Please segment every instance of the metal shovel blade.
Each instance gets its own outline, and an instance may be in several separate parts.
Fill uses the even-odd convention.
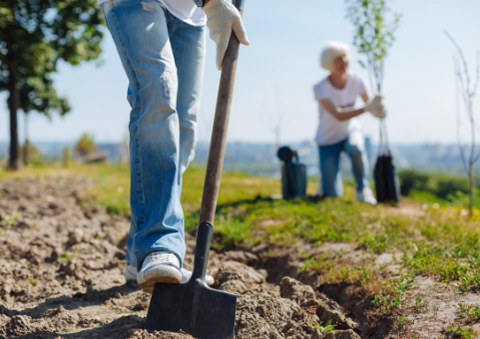
[[[231,293],[213,289],[206,284],[205,277],[206,267],[213,228],[210,223],[204,222],[198,227],[197,240],[195,252],[194,269],[190,281],[184,284],[156,283],[146,320],[145,326],[146,330],[161,330],[175,332],[182,330],[199,339],[234,339],[235,314],[236,308],[236,295]]]

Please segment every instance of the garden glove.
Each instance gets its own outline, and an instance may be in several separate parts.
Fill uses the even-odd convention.
[[[232,31],[232,29],[240,42],[241,43],[248,46],[250,43],[247,37],[246,31],[242,21],[242,18],[240,13],[232,4],[225,0],[210,0],[202,7],[207,17],[207,25],[210,31],[210,38],[216,43],[217,49],[216,62],[218,70],[221,70],[225,53],[228,46]]]
[[[369,111],[373,115],[377,117],[379,116],[384,109],[383,100],[383,96],[379,95],[376,95],[365,107],[365,111]]]
[[[387,115],[387,109],[384,104],[382,107],[382,109],[378,108],[376,108],[372,109],[371,114],[380,119],[384,119]]]

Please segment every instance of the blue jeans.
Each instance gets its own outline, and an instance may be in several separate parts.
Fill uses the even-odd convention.
[[[353,132],[347,139],[331,145],[319,146],[320,165],[323,196],[334,197],[343,196],[344,189],[343,188],[342,175],[340,169],[340,156],[342,151],[346,153],[351,159],[353,172],[356,182],[356,188],[357,192],[361,192],[365,187],[369,187],[368,170],[368,161],[365,149],[363,136],[358,132]]]
[[[183,173],[193,158],[196,139],[196,116],[199,108],[205,56],[205,27],[189,25],[173,16],[163,5],[154,0],[114,0],[102,4],[101,8],[129,81],[127,97],[131,107],[129,130],[130,134],[131,207],[132,217],[127,249],[127,261],[140,269],[144,259],[151,251],[164,250],[176,253],[182,264],[186,249],[184,237],[184,216],[180,201]]]

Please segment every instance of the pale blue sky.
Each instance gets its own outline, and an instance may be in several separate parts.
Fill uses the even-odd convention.
[[[241,48],[229,135],[229,141],[274,142],[274,136],[266,121],[270,120],[267,109],[274,115],[279,104],[286,117],[282,130],[281,141],[286,142],[313,139],[318,122],[317,105],[313,98],[312,86],[328,74],[319,67],[318,57],[322,44],[328,40],[342,40],[351,45],[353,28],[345,17],[346,7],[344,1],[308,0],[297,1],[275,0],[247,0],[244,19],[252,46]],[[396,35],[397,39],[387,58],[384,85],[389,108],[388,125],[391,143],[456,143],[455,89],[452,58],[456,51],[442,31],[447,29],[464,50],[473,74],[476,52],[480,47],[480,19],[480,1],[476,0],[392,0],[391,7],[404,16]],[[112,41],[107,31],[103,45],[103,66],[97,67],[92,63],[74,67],[62,64],[55,78],[58,91],[68,97],[73,108],[72,112],[63,118],[55,117],[51,123],[41,115],[33,116],[30,123],[30,134],[33,141],[73,141],[85,132],[93,134],[98,141],[118,141],[123,139],[127,132],[129,108],[126,98],[127,81]],[[219,74],[215,68],[213,43],[208,39],[206,68],[202,103],[199,115],[199,136],[202,141],[208,138],[215,105]],[[0,96],[0,140],[8,141],[8,118],[4,95]],[[377,138],[377,121],[366,113],[361,119],[365,135]],[[353,60],[350,68],[368,80],[367,75],[357,64],[358,55],[352,47]],[[475,105],[480,120],[480,103]]]

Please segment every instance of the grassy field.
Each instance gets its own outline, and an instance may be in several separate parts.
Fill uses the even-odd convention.
[[[428,274],[462,291],[480,288],[480,211],[475,209],[473,218],[468,217],[464,208],[435,203],[420,194],[404,200],[401,208],[382,206],[372,206],[354,201],[354,188],[347,186],[345,197],[338,199],[328,199],[316,201],[307,199],[283,200],[270,198],[281,191],[279,180],[231,173],[224,173],[222,181],[215,226],[214,246],[219,249],[228,249],[239,245],[250,246],[263,242],[277,248],[284,247],[303,241],[320,245],[327,242],[349,242],[368,253],[371,259],[352,265],[339,260],[338,253],[330,256],[326,254],[305,258],[304,270],[313,270],[321,272],[332,280],[359,281],[368,284],[375,280],[378,284],[381,271],[374,263],[375,258],[383,253],[392,253],[395,261],[404,267],[408,275]],[[17,173],[0,171],[0,179],[17,178],[28,176],[80,176],[93,178],[94,182],[86,192],[86,200],[93,204],[104,205],[111,214],[129,215],[129,169],[125,166],[106,164],[74,165],[69,168],[27,168]],[[185,175],[182,198],[186,219],[186,228],[190,231],[197,226],[205,169],[192,166]],[[309,193],[315,192],[318,183],[312,182],[309,186]]]

